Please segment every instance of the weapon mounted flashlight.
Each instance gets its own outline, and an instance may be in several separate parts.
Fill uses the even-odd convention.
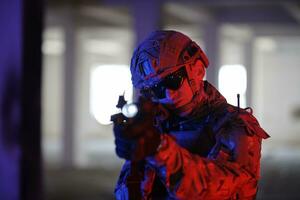
[[[128,118],[132,118],[135,117],[138,112],[138,108],[136,104],[132,103],[128,104],[125,104],[122,108],[121,110],[122,114]]]
[[[125,120],[126,122],[126,118],[132,118],[136,116],[138,112],[138,106],[134,103],[130,103],[128,104],[124,97],[124,95],[120,95],[118,101],[118,102],[116,106],[117,108],[121,109],[121,113],[116,114],[111,116],[111,121],[116,122],[121,122]]]

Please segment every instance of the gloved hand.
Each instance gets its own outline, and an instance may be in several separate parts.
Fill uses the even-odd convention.
[[[137,141],[136,139],[125,136],[123,132],[124,132],[126,125],[122,124],[115,124],[114,122],[113,130],[115,138],[116,152],[117,155],[121,158],[123,158],[127,160],[130,160],[132,152],[133,152],[136,146]]]
[[[154,125],[155,113],[155,105],[148,100],[144,99],[139,99],[139,112],[137,116],[133,118],[127,118],[126,122],[120,123],[114,123],[113,132],[114,130],[116,149],[116,154],[121,158],[129,160],[137,161],[142,160],[147,156],[154,155],[160,143],[160,134],[158,130]]]

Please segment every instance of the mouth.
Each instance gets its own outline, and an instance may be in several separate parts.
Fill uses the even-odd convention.
[[[168,108],[174,110],[181,109],[181,108],[186,106],[188,103],[187,101],[186,103],[184,99],[178,99],[174,102],[175,101],[171,101],[168,99],[165,101],[161,101],[159,102],[163,104]]]

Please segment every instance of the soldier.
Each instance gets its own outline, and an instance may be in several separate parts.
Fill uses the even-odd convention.
[[[257,186],[260,174],[261,140],[269,137],[261,127],[250,111],[228,104],[223,96],[208,82],[203,80],[205,71],[209,64],[208,58],[197,44],[184,34],[174,31],[155,31],[136,48],[131,61],[131,68],[133,86],[140,92],[140,104],[143,110],[143,116],[123,123],[114,124],[116,152],[119,157],[126,160],[121,172],[115,191],[116,199],[199,199],[212,200],[235,199],[255,199],[257,191]],[[132,174],[141,177],[138,182],[138,187],[132,180]],[[139,193],[138,197],[133,197],[134,193]]]

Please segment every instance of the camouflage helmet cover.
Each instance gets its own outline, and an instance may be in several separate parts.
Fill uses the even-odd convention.
[[[132,57],[131,62],[130,68],[132,76],[132,82],[134,86],[139,89],[152,86],[156,83],[160,81],[163,77],[177,70],[185,64],[195,60],[196,59],[200,59],[206,68],[209,64],[206,56],[199,46],[188,37],[181,33],[174,31],[155,31],[150,34],[135,50]]]

